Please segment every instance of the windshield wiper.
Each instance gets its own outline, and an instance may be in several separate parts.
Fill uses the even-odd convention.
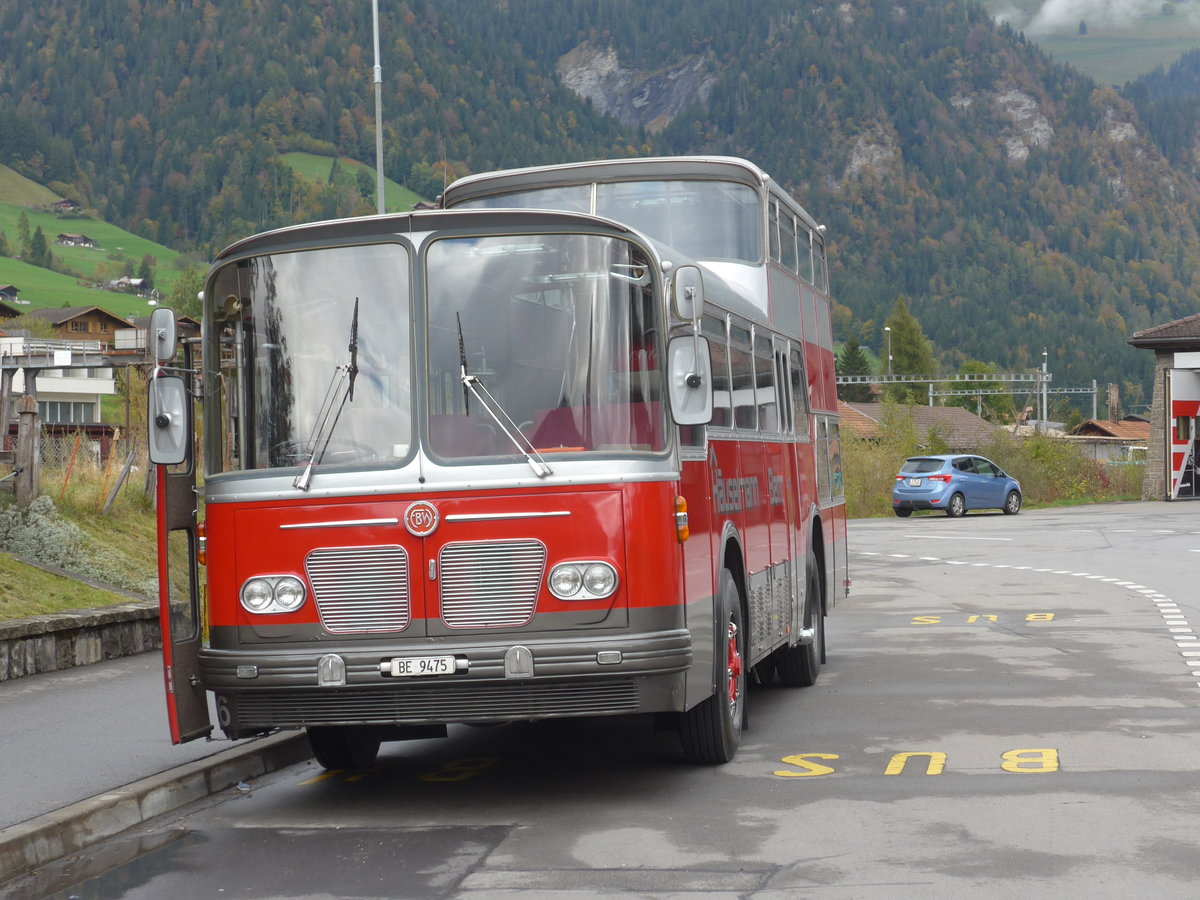
[[[314,465],[320,462],[328,446],[346,403],[353,400],[354,385],[358,370],[357,362],[358,340],[358,318],[359,300],[356,296],[352,316],[350,342],[348,349],[350,357],[348,365],[336,367],[319,412],[315,430],[309,441],[313,450],[304,469],[293,481],[293,487],[303,491],[308,491]],[[340,391],[343,380],[347,382],[345,391]],[[340,400],[336,399],[340,392]]]
[[[468,392],[475,397],[481,406],[499,427],[523,457],[537,476],[543,478],[553,473],[546,461],[520,429],[518,425],[488,390],[480,379],[468,371],[460,316],[458,319],[459,342],[460,352],[460,379],[464,387],[464,403]],[[524,444],[518,436],[524,439]]]

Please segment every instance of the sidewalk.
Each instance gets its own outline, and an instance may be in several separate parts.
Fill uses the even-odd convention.
[[[83,848],[155,816],[244,780],[308,758],[310,752],[302,732],[289,732],[253,741],[198,741],[173,747],[166,719],[160,651],[154,652],[0,683],[0,884],[40,865]]]

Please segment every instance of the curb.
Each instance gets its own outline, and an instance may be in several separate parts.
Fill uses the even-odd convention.
[[[71,854],[76,853],[148,820],[214,794],[247,779],[263,775],[311,758],[311,751],[305,733],[289,731],[258,739],[62,808],[19,824],[0,830],[0,885]]]

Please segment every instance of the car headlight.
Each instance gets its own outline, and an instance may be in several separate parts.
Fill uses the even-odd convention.
[[[247,611],[258,614],[274,614],[294,612],[304,604],[306,597],[306,590],[302,581],[294,576],[284,575],[280,576],[257,576],[246,581],[240,591],[240,602]]]
[[[557,599],[578,601],[603,599],[613,594],[617,587],[618,579],[616,571],[611,564],[600,561],[573,561],[556,565],[551,569],[547,582],[550,591]]]

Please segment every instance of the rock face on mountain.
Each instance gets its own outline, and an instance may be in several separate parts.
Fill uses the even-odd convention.
[[[562,56],[557,63],[557,72],[563,84],[602,112],[612,115],[626,125],[641,126],[651,131],[659,131],[685,108],[695,101],[704,102],[717,77],[712,70],[711,60],[703,56],[691,56],[667,68],[652,72],[621,67],[615,48],[600,48],[586,41]]]

